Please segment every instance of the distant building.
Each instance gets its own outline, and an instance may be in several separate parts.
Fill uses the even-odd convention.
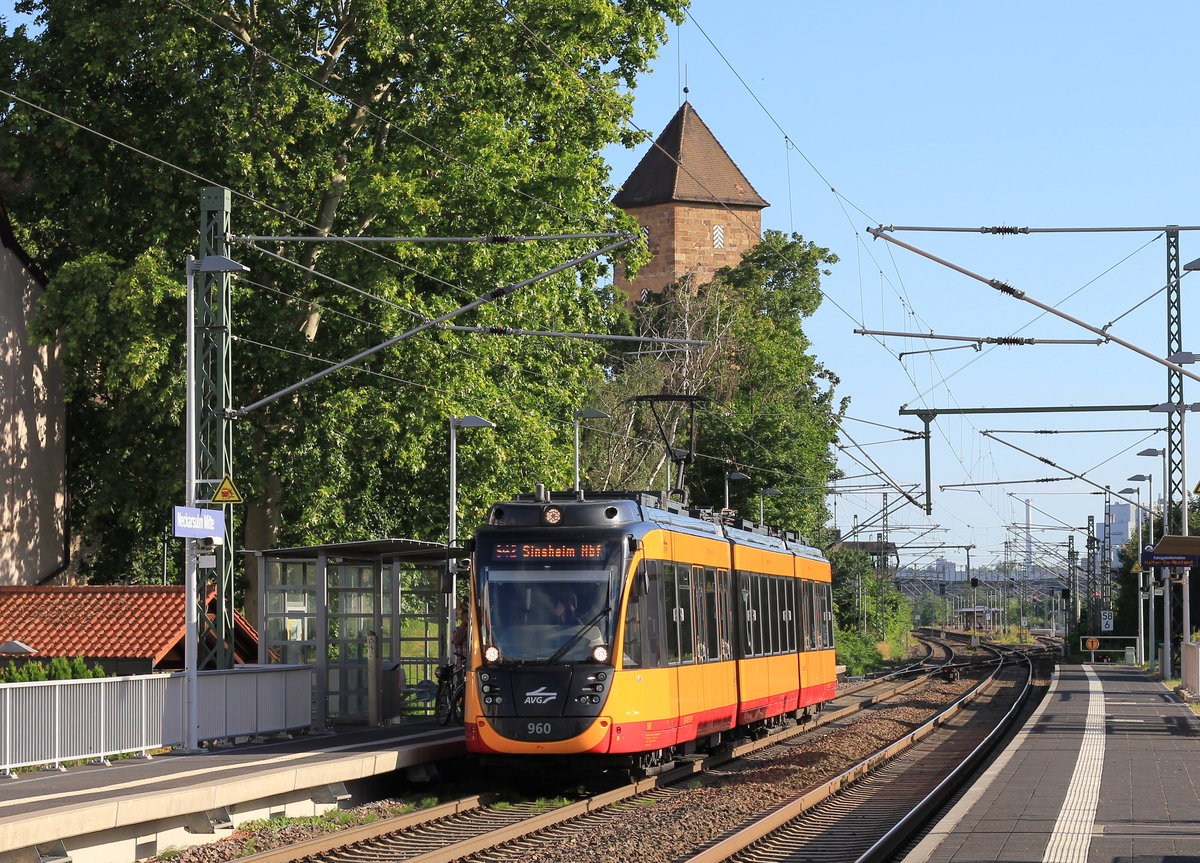
[[[959,578],[956,562],[940,557],[934,562],[933,568],[942,581],[953,581]]]
[[[636,218],[646,234],[652,258],[631,281],[626,278],[622,267],[618,266],[614,284],[633,302],[688,277],[697,286],[709,283],[717,269],[738,264],[743,254],[761,240],[761,210],[770,205],[759,195],[691,105],[685,101],[615,196],[612,203]]]
[[[1108,514],[1103,524],[1097,526],[1099,538],[1102,542],[1107,537],[1111,550],[1110,562],[1114,565],[1119,564],[1119,549],[1133,537],[1135,530],[1135,523],[1133,519],[1134,507],[1125,503],[1113,503],[1108,505]]]
[[[27,330],[46,280],[15,239],[6,211],[0,200],[0,474],[0,585],[39,584],[61,573],[68,564],[65,417],[58,346],[33,346]]]

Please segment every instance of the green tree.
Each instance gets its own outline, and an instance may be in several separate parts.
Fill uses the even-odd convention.
[[[633,323],[639,335],[710,340],[708,347],[634,358],[627,362],[613,356],[611,380],[597,398],[613,414],[624,399],[641,394],[701,396],[711,400],[695,417],[696,459],[685,466],[686,484],[694,500],[704,505],[723,506],[725,471],[742,470],[752,481],[730,484],[730,507],[757,521],[760,488],[773,487],[783,493],[770,499],[769,522],[815,537],[827,518],[821,488],[835,472],[833,449],[838,419],[846,404],[833,394],[838,378],[814,358],[802,324],[820,305],[820,279],[837,257],[799,236],[766,231],[762,242],[746,252],[738,266],[721,269],[708,285],[677,284],[635,306]],[[688,448],[693,430],[690,409],[682,403],[663,403],[637,412],[622,411],[624,440],[613,445],[606,438],[589,458],[589,475],[612,487],[664,488],[666,484],[667,447]]]
[[[95,136],[16,101],[0,106],[0,187],[24,243],[51,276],[38,324],[42,337],[61,339],[68,371],[73,525],[95,549],[89,560],[96,580],[140,580],[157,569],[156,545],[170,505],[182,501],[183,255],[195,251],[199,188],[214,181],[235,191],[234,233],[261,235],[477,236],[587,233],[634,227],[611,209],[602,147],[637,141],[621,124],[637,75],[645,69],[686,0],[488,0],[348,0],[290,3],[273,0],[22,0],[17,9],[37,16],[38,32],[0,28],[0,71],[20,96],[108,136]],[[540,482],[561,484],[570,476],[570,412],[600,377],[599,349],[586,342],[473,335],[436,329],[375,356],[360,370],[331,376],[238,422],[234,472],[247,501],[245,546],[253,548],[380,536],[444,537],[448,417],[476,412],[498,423],[494,432],[462,437],[459,462],[462,522],[467,529],[489,501]],[[253,272],[234,286],[235,402],[245,405],[432,317],[595,248],[597,240],[546,243],[412,244],[363,250],[343,244],[262,243],[261,247],[360,288],[377,300],[340,288],[241,244],[232,254]],[[596,262],[531,286],[456,323],[597,332],[610,324],[610,296],[595,287],[606,266]]]
[[[890,573],[881,573],[867,553],[859,549],[835,549],[828,554],[831,563],[838,662],[856,674],[879,667],[886,661],[903,655],[908,634],[913,624],[913,607],[911,601],[902,595]]]

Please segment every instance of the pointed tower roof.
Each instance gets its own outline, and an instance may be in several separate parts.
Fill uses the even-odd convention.
[[[755,190],[689,102],[684,102],[650,149],[638,164],[613,200],[613,204],[624,209],[674,202],[713,203],[748,206],[760,209],[770,205]]]

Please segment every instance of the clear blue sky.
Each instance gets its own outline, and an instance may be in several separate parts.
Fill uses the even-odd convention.
[[[679,106],[685,80],[692,103],[771,207],[764,212],[764,227],[798,232],[841,257],[824,286],[828,298],[808,327],[818,359],[840,376],[852,418],[917,430],[918,419],[898,416],[898,408],[1158,403],[1166,399],[1166,370],[1117,345],[964,348],[897,359],[900,352],[964,343],[854,335],[855,327],[978,337],[1093,338],[1084,330],[864,233],[873,225],[1086,227],[1199,224],[1200,181],[1188,158],[1197,138],[1192,34],[1200,32],[1200,3],[1168,2],[1139,7],[1117,2],[911,3],[802,3],[777,0],[695,0],[688,23],[670,27],[671,42],[636,91],[635,124],[656,134]],[[1102,501],[1079,481],[980,487],[978,491],[937,491],[937,485],[1064,476],[1049,466],[981,436],[981,429],[1148,429],[1162,426],[1159,415],[1128,413],[941,417],[933,427],[934,513],[928,519],[912,505],[893,515],[891,524],[941,526],[918,543],[977,544],[972,563],[995,562],[1012,523],[1025,521],[1025,497],[1033,500],[1035,524],[1083,526],[1089,514],[1102,517]],[[965,234],[899,233],[894,236],[989,278],[997,278],[1098,327],[1112,321],[1165,284],[1165,243],[1156,233],[1064,234],[1000,237]],[[1160,461],[1134,456],[1137,449],[1166,446],[1164,433],[1120,432],[1099,434],[1003,435],[1004,439],[1117,491],[1131,474],[1162,471]],[[1161,294],[1115,324],[1112,333],[1161,355],[1165,344],[1165,301]],[[912,441],[869,445],[866,450],[898,483],[923,483],[922,444]],[[839,496],[836,517],[842,527],[879,509],[880,496]],[[1190,277],[1184,279],[1184,348],[1200,352]],[[901,433],[851,421],[845,428],[861,444],[893,440]],[[645,150],[609,152],[614,184],[621,183]],[[1182,234],[1181,259],[1200,258],[1200,233]],[[1064,531],[1039,531],[1037,540],[1061,543]],[[0,15],[16,25],[11,0],[0,0]],[[846,475],[865,470],[843,455]],[[1191,383],[1187,399],[1200,401],[1200,384]]]
[[[851,417],[919,431],[920,420],[897,415],[900,408],[1150,404],[1166,401],[1166,369],[1116,345],[967,348],[897,358],[898,353],[965,343],[854,335],[855,328],[981,337],[1096,338],[1085,330],[865,233],[869,225],[1088,227],[1199,225],[1200,181],[1189,157],[1198,132],[1194,104],[1196,48],[1185,35],[1200,32],[1200,5],[1175,1],[1142,8],[1113,2],[975,4],[858,2],[851,4],[699,0],[638,90],[634,123],[657,134],[679,105],[684,78],[692,104],[771,206],[764,213],[764,227],[798,232],[841,258],[823,285],[828,299],[808,327],[817,357],[841,377]],[[975,543],[972,564],[998,560],[1008,524],[1025,521],[1025,498],[1032,500],[1034,524],[1084,526],[1089,513],[1102,520],[1102,497],[1078,480],[938,492],[937,485],[1066,476],[979,433],[984,429],[1148,429],[1164,427],[1160,414],[1124,413],[943,416],[933,424],[934,512],[927,519],[912,505],[892,516],[892,524],[942,526],[917,542]],[[996,235],[896,232],[895,237],[989,278],[996,278],[1100,328],[1166,284],[1166,244],[1156,233]],[[1161,460],[1135,456],[1139,449],[1165,446],[1165,433],[1117,432],[1089,434],[1007,434],[1003,439],[1118,491],[1132,474],[1161,472]],[[1161,356],[1166,346],[1164,294],[1114,324],[1111,333]],[[865,447],[898,483],[923,483],[922,443],[913,440]],[[1200,351],[1193,277],[1183,281],[1183,349]],[[842,527],[879,509],[879,494],[840,497],[836,515]],[[902,437],[885,429],[849,421],[845,429],[862,444]],[[609,153],[615,183],[621,183],[642,153]],[[1179,245],[1184,263],[1200,256],[1200,233],[1183,232]],[[1065,542],[1065,531],[1034,531],[1035,541]],[[848,476],[865,472],[844,455],[840,461]],[[1184,385],[1188,401],[1200,400],[1200,383]]]

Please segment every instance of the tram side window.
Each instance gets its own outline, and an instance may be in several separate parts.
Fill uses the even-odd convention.
[[[720,659],[727,660],[732,657],[733,621],[733,609],[732,580],[728,570],[718,570],[717,579],[720,598],[719,634],[720,640]]]
[[[663,608],[662,563],[656,560],[645,561],[648,575],[648,590],[646,607],[643,614],[643,629],[645,653],[645,660],[647,667],[662,667],[665,663],[664,658],[666,654],[666,636],[664,631]]]
[[[772,610],[772,653],[778,654],[784,651],[784,642],[782,622],[783,612],[781,593],[782,579],[776,575],[769,578]]]
[[[784,578],[781,583],[783,650],[787,652],[792,652],[796,649],[795,638],[794,595],[795,580],[791,578]]]
[[[767,609],[764,600],[762,585],[763,580],[762,576],[755,574],[750,577],[754,610],[754,643],[753,652],[755,656],[764,656],[766,643],[765,632],[768,626]]]
[[[739,657],[744,658],[754,655],[753,640],[753,634],[755,626],[751,577],[747,572],[738,571],[735,585],[738,601]]]
[[[706,656],[708,660],[717,660],[721,658],[719,623],[719,595],[717,589],[717,575],[714,567],[706,567],[703,571],[703,593],[705,601],[705,634],[704,641],[706,648]]]
[[[811,643],[813,649],[823,649],[827,647],[825,617],[825,605],[823,593],[823,585],[815,582],[811,584],[813,596],[812,613],[810,624],[812,632]]]
[[[678,597],[676,605],[680,617],[679,632],[679,644],[682,663],[691,663],[695,661],[695,637],[694,616],[692,612],[692,569],[686,565],[681,564],[677,566],[677,581]]]
[[[801,618],[803,623],[805,639],[804,644],[804,649],[811,650],[816,648],[818,633],[814,623],[815,619],[813,608],[814,604],[814,582],[804,580],[801,584],[802,590],[802,607]]]
[[[764,575],[759,577],[762,615],[763,623],[763,655],[769,655],[774,653],[775,612],[773,598],[773,577]]]
[[[823,646],[831,650],[834,646],[834,628],[832,608],[832,595],[831,584],[822,582],[819,586],[821,597]]]
[[[679,621],[679,610],[677,606],[677,584],[676,565],[671,562],[662,562],[662,571],[667,656],[668,664],[678,664],[680,660]]]
[[[707,657],[707,645],[709,641],[706,628],[707,611],[706,607],[707,603],[703,574],[703,568],[699,566],[691,566],[692,599],[693,603],[692,610],[695,635],[695,662],[704,662]]]
[[[649,601],[643,587],[647,580],[648,570],[648,561],[643,561],[640,565],[628,598],[624,623],[623,646],[623,668],[641,667],[645,664],[646,612]]]

